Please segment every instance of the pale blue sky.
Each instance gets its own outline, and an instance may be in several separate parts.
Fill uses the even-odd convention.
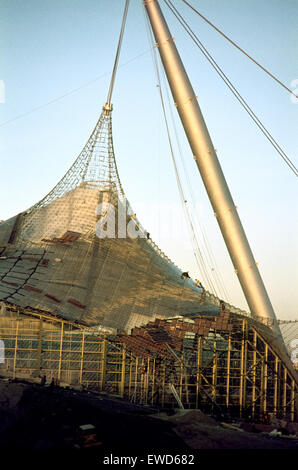
[[[0,105],[0,175],[0,220],[26,209],[43,197],[63,175],[80,151],[94,126],[106,98],[125,0],[2,0],[0,8],[1,52],[1,78],[6,84],[6,103]],[[161,1],[161,5],[196,92],[227,180],[277,315],[281,318],[298,318],[298,235],[297,214],[298,198],[297,179],[252,122]],[[181,228],[183,219],[166,137],[146,30],[142,0],[131,0],[126,29],[113,98],[114,145],[121,179],[128,198],[137,211],[138,217],[164,251],[183,269],[198,277],[187,230]],[[273,73],[290,88],[293,79],[298,79],[298,0],[192,0],[192,4]],[[175,4],[189,22],[198,36],[282,147],[297,164],[298,105],[292,102],[289,94],[265,75],[178,0]],[[201,218],[205,226],[222,275],[229,290],[232,303],[245,308],[245,303],[189,148],[177,120],[183,150]],[[95,81],[75,92],[19,119],[15,118],[51,101],[97,78]],[[163,219],[171,218],[172,234],[164,233]]]

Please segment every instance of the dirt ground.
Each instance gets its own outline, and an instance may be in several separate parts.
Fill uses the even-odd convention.
[[[231,429],[229,424],[221,423],[197,410],[160,411],[155,408],[141,406],[113,397],[102,394],[65,388],[52,387],[17,381],[2,379],[0,383],[0,455],[5,452],[18,457],[18,451],[33,452],[81,449],[89,448],[87,439],[81,435],[80,426],[90,424],[94,425],[94,435],[90,452],[98,452],[98,455],[133,455],[137,453],[162,453],[189,454],[199,451],[201,460],[205,452],[234,451],[289,451],[291,459],[298,460],[298,440],[288,436],[275,437],[262,433],[254,433],[235,428]]]

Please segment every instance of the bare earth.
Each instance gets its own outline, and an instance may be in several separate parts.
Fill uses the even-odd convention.
[[[211,417],[205,415],[198,410],[184,410],[161,412],[153,408],[140,406],[117,398],[98,393],[38,385],[30,383],[0,379],[0,452],[9,454],[10,458],[26,458],[27,453],[31,462],[38,456],[49,454],[52,458],[59,452],[69,452],[66,459],[74,452],[89,452],[96,456],[97,465],[101,465],[105,455],[144,455],[150,453],[164,453],[184,455],[194,454],[201,462],[212,457],[221,460],[242,453],[250,460],[261,450],[266,451],[274,460],[283,459],[287,451],[287,462],[298,462],[298,438],[288,437],[274,437],[267,434],[247,432],[230,424],[217,422]],[[82,440],[78,440],[78,427],[87,424],[92,424],[96,431],[96,445],[91,449],[85,449]]]

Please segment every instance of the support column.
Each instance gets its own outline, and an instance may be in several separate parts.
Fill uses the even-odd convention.
[[[247,320],[243,320],[244,324],[244,355],[243,374],[243,408],[247,407],[246,406],[246,395],[247,377],[247,365],[248,345],[248,337],[247,339],[248,331],[247,332],[248,327]]]
[[[133,360],[131,353],[129,355],[129,379],[128,392],[128,396],[130,400],[131,398],[131,394],[132,378],[132,358]]]
[[[274,332],[281,342],[283,342],[279,327],[277,323],[275,314],[255,261],[230,192],[223,173],[195,94],[178,52],[157,0],[143,0],[149,18],[161,58],[178,112],[195,160],[203,181],[226,245],[243,291],[252,314],[259,318],[272,320]]]
[[[278,382],[279,378],[278,376],[279,360],[277,356],[275,356],[274,375],[274,415],[277,416],[278,406]]]
[[[212,374],[212,396],[215,402],[216,402],[216,396],[217,378],[217,356],[216,343],[216,339],[214,339],[213,346],[213,355]]]
[[[57,377],[60,382],[61,376],[61,372],[62,360],[63,348],[63,344],[64,326],[64,322],[62,322],[61,325],[60,343],[59,358],[58,368],[58,372]]]
[[[83,366],[84,360],[84,356],[85,338],[85,328],[83,331],[82,340],[81,357],[80,370],[80,374],[79,383],[82,384]]]
[[[201,372],[200,372],[202,364],[202,338],[200,335],[198,338],[197,361],[197,365],[196,384],[196,408],[198,408],[199,400],[200,389],[201,383]]]
[[[125,374],[126,356],[126,348],[124,344],[123,347],[122,353],[121,370],[121,376],[120,391],[120,395],[123,399],[124,396],[125,386]]]
[[[131,400],[134,402],[136,401],[137,392],[137,388],[138,372],[138,357],[136,357],[135,362],[135,369],[134,386],[134,391],[133,396]]]
[[[226,388],[226,404],[228,410],[230,403],[230,369],[231,363],[230,365],[231,359],[231,334],[229,334],[228,341],[227,363],[227,367]]]
[[[295,382],[293,379],[291,382],[291,411],[290,418],[291,422],[294,422],[295,418]]]
[[[15,379],[16,375],[16,363],[17,359],[18,341],[19,325],[19,321],[20,320],[16,319],[16,325],[15,342],[14,358],[13,367],[13,376]]]
[[[148,356],[147,361],[146,378],[146,397],[145,402],[146,400],[146,406],[148,402],[149,391],[150,377],[150,359]]]
[[[162,377],[162,407],[164,407],[165,399],[165,394],[166,378],[166,368],[164,363],[163,362],[162,372],[163,376]]]
[[[107,341],[105,337],[102,343],[102,350],[101,369],[101,374],[99,383],[99,387],[101,391],[104,389],[106,373],[106,368],[107,350]]]
[[[263,392],[264,396],[263,401],[263,410],[265,414],[267,410],[267,397],[268,379],[268,346],[269,345],[265,344],[264,364],[264,387]]]
[[[244,389],[245,385],[244,372],[245,362],[244,364],[245,354],[245,321],[243,318],[242,323],[242,337],[241,344],[240,365],[240,385],[239,396],[240,414],[240,418],[242,415],[242,413],[244,405]]]
[[[42,336],[43,320],[41,316],[39,320],[38,339],[37,357],[36,370],[39,376],[40,375],[41,367],[41,363],[42,345]]]
[[[182,396],[183,382],[183,374],[184,370],[183,363],[183,350],[181,354],[180,367],[180,372],[179,389],[179,396],[180,400],[182,400]]]
[[[285,418],[287,414],[287,370],[284,366],[283,377],[283,414]]]
[[[152,386],[151,397],[152,395],[151,402],[153,405],[154,401],[155,385],[155,358],[153,358],[152,365]]]
[[[260,396],[260,410],[263,414],[264,410],[264,357],[262,357],[261,364],[261,379]]]
[[[256,368],[257,364],[256,357],[257,338],[257,334],[255,330],[254,330],[253,349],[254,347],[253,354],[253,369],[252,388],[252,416],[254,419],[255,415],[255,411],[256,393]]]

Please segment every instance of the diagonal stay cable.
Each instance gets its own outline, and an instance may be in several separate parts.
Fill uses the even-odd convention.
[[[298,99],[298,96],[282,82],[274,75],[263,66],[251,56],[243,49],[222,31],[217,27],[197,10],[188,2],[185,0],[181,0],[185,4],[197,14],[207,23],[214,29],[222,36],[227,40],[235,47],[246,56],[260,68],[268,75],[273,79],[291,94],[296,98]]]
[[[261,131],[269,141],[295,175],[298,177],[298,169],[286,154],[281,148],[270,133],[259,119],[254,112],[247,103],[237,90],[232,83],[207,50],[174,6],[170,0],[163,0],[166,4],[191,38],[199,48],[203,54],[229,88],[236,98],[248,113],[253,120],[257,125]]]
[[[130,0],[126,0],[124,10],[119,38],[118,42],[117,49],[112,72],[109,89],[107,97],[107,103],[111,104],[111,99],[114,86],[115,79],[118,66],[119,59],[123,38],[125,27],[128,10]],[[104,77],[106,73],[99,76],[83,85],[72,90],[46,103],[36,107],[29,111],[4,122],[0,123],[0,127],[1,127],[9,123],[26,116],[42,108],[54,103],[87,86]]]
[[[79,86],[47,102],[37,106],[26,112],[20,114],[4,122],[0,123],[0,127],[2,127],[17,120],[25,117],[37,111],[57,102],[63,99],[72,94],[76,93],[82,89],[87,87],[99,80],[107,76],[111,72],[104,72],[104,73],[87,82],[86,82]],[[119,64],[119,68],[123,67],[143,56],[149,53],[152,49],[148,49],[135,56],[123,63]]]
[[[199,228],[202,235],[203,245],[204,243],[206,254],[206,258],[208,262],[210,268],[213,273],[215,282],[219,286],[219,291],[223,291],[225,299],[229,302],[229,295],[217,265],[216,260],[213,254],[210,243],[208,239],[206,231],[203,224],[200,219],[197,215],[195,208],[195,198],[191,183],[179,139],[172,109],[170,102],[171,102],[169,94],[168,88],[169,87],[165,86],[167,97],[168,104],[177,145],[184,172],[186,178],[187,184],[191,199],[191,215],[194,220],[194,224],[197,224]]]
[[[177,185],[183,209],[189,229],[192,245],[193,243],[193,252],[199,269],[203,275],[208,287],[213,294],[218,297],[217,291],[211,278],[208,272],[204,258],[198,242],[193,224],[186,201],[177,165],[171,138],[167,116],[163,95],[158,64],[155,48],[152,48],[152,54],[158,85],[159,92],[163,113],[163,115],[167,133],[171,156],[174,168]],[[147,22],[149,40],[154,44],[151,30],[148,24],[148,19],[146,16]]]
[[[111,104],[111,100],[114,86],[115,79],[118,66],[119,58],[122,44],[125,27],[128,9],[129,4],[129,0],[126,0],[124,10],[123,16],[120,33],[114,64],[111,78],[110,85],[107,98],[107,103]]]

